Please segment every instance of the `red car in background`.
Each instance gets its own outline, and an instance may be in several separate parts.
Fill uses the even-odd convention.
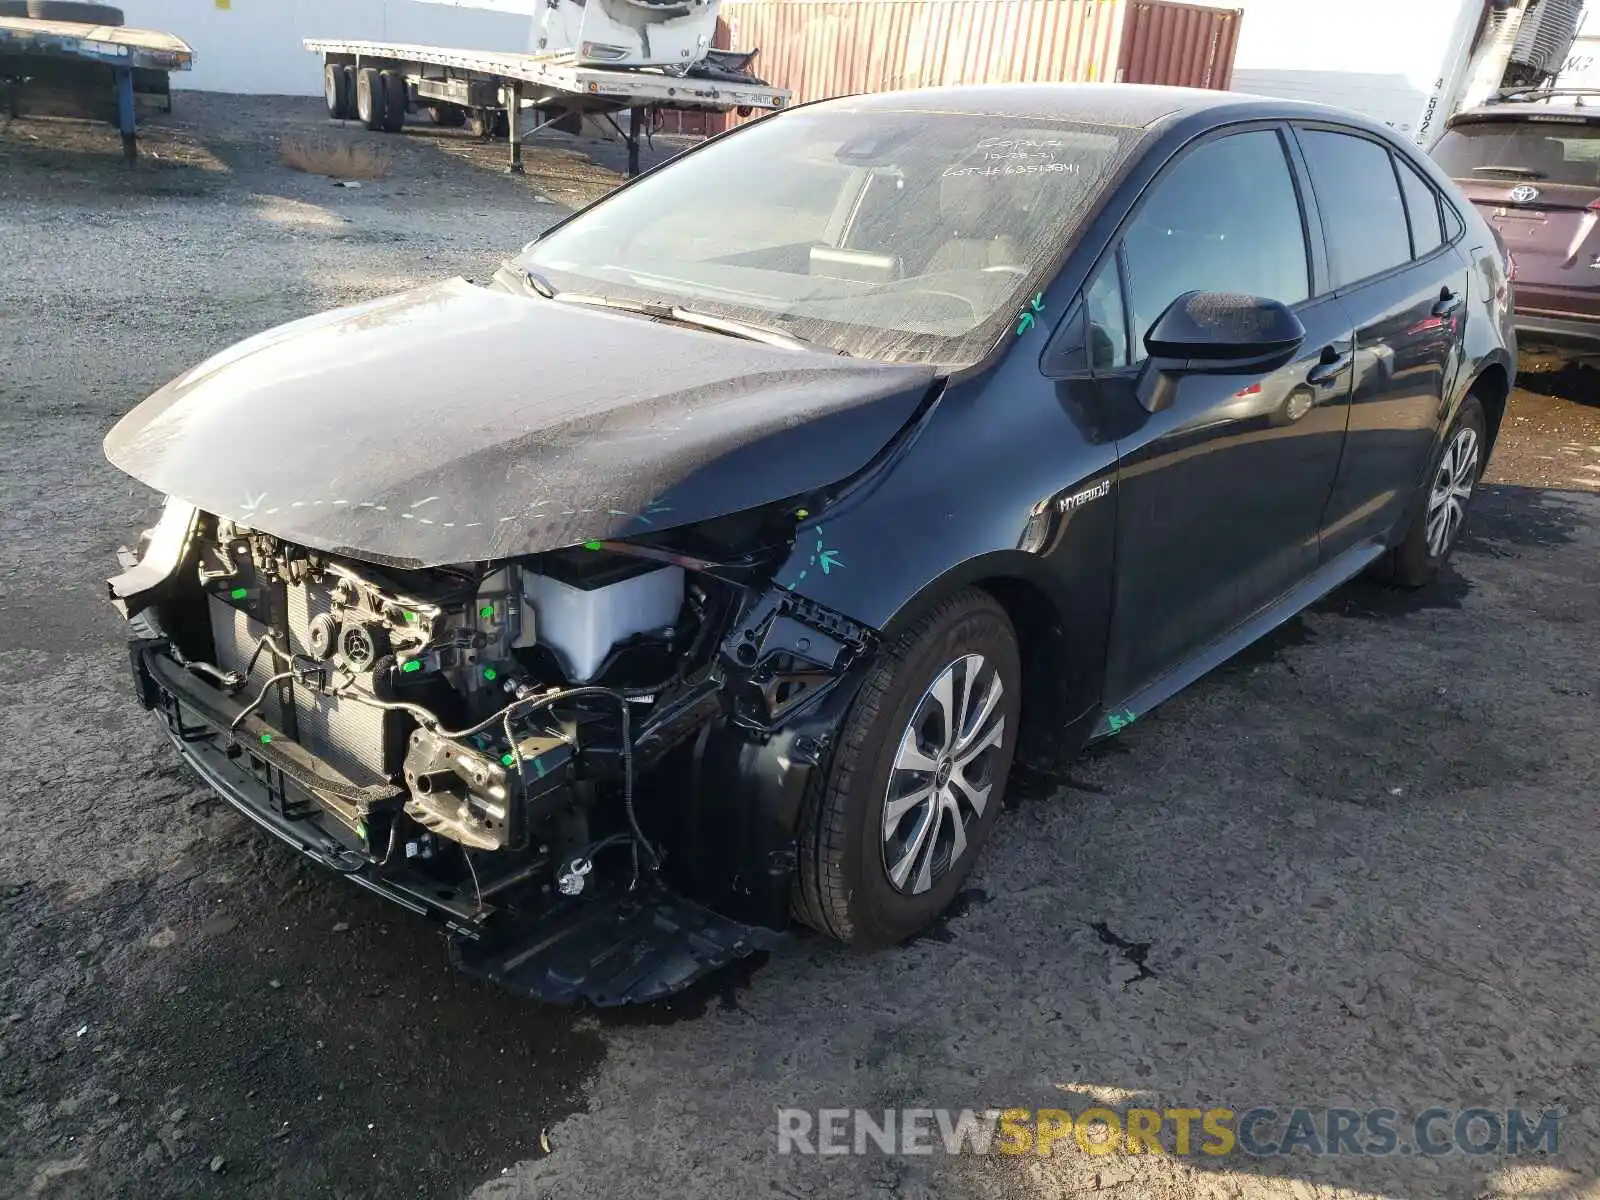
[[[1600,90],[1558,89],[1520,89],[1500,92],[1489,103],[1453,116],[1431,154],[1502,238],[1515,291],[1517,328],[1523,345],[1547,345],[1600,354]]]

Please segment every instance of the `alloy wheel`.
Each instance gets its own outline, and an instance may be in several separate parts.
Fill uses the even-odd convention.
[[[954,867],[968,848],[967,830],[986,812],[995,780],[995,766],[1004,744],[1003,685],[1000,675],[980,654],[967,654],[946,666],[922,696],[900,740],[888,782],[882,816],[882,861],[891,886],[905,894],[925,893]]]
[[[1470,499],[1478,477],[1479,453],[1477,432],[1469,425],[1463,424],[1450,442],[1437,468],[1429,497],[1425,530],[1429,554],[1436,559],[1443,557],[1451,545],[1465,518],[1466,504]]]

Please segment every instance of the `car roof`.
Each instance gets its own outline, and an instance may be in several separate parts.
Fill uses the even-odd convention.
[[[820,102],[816,107],[835,107],[858,111],[918,112],[1065,120],[1083,123],[1148,129],[1185,117],[1208,112],[1218,119],[1285,118],[1331,119],[1369,128],[1372,124],[1360,115],[1325,105],[1209,89],[1126,83],[1063,83],[1049,82],[959,85],[853,95]]]

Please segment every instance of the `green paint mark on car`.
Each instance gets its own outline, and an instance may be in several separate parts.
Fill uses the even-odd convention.
[[[1035,326],[1037,314],[1043,313],[1044,307],[1044,299],[1041,291],[1035,295],[1029,307],[1019,314],[1016,336],[1020,337]]]
[[[1130,709],[1125,709],[1119,712],[1109,714],[1106,719],[1109,732],[1115,734],[1133,723],[1136,719],[1136,714]]]

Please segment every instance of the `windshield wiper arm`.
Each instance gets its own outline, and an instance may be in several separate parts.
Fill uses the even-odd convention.
[[[668,312],[668,319],[702,328],[775,346],[797,350],[814,349],[814,344],[803,338],[770,327],[698,312],[678,306],[671,306]]]
[[[657,302],[637,301],[599,295],[558,290],[542,275],[518,264],[507,263],[502,266],[524,289],[547,299],[619,310],[686,325],[779,347],[797,350],[815,349],[815,345],[806,339],[770,327],[694,311],[680,306]]]
[[[562,302],[589,305],[634,313],[660,320],[687,325],[744,339],[793,350],[815,349],[814,344],[803,338],[770,327],[698,312],[681,306],[658,302],[642,301],[563,291],[552,297]]]
[[[526,291],[530,291],[546,299],[555,299],[558,291],[541,275],[523,266],[510,262],[502,263],[500,270],[514,278]]]

